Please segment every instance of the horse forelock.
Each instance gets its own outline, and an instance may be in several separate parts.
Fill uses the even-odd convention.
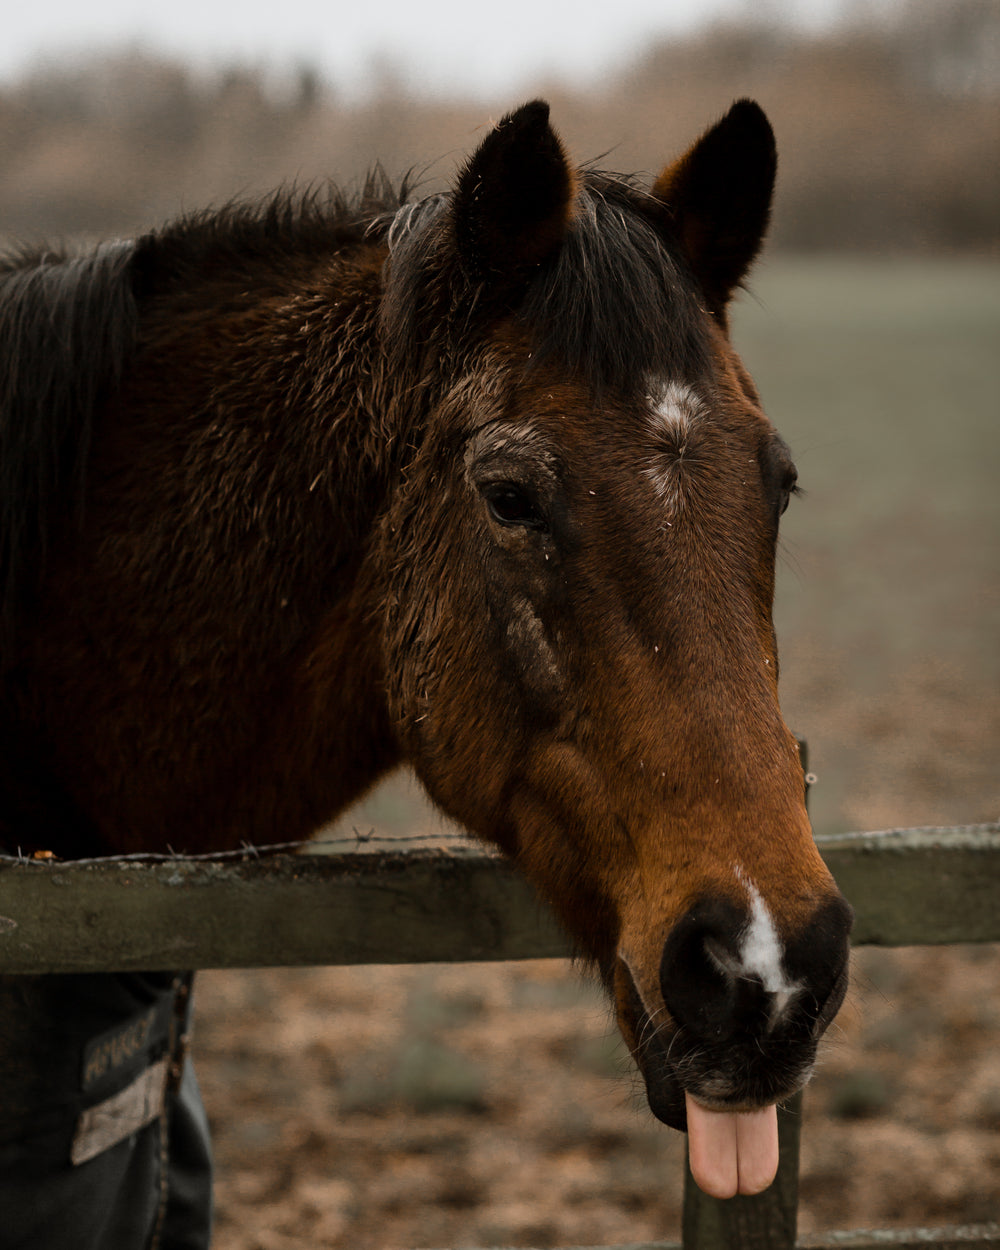
[[[584,379],[597,394],[607,390],[634,397],[640,393],[650,377],[694,378],[705,372],[709,352],[705,318],[696,286],[677,257],[661,219],[663,209],[626,179],[605,174],[584,174],[572,222],[561,248],[530,286],[520,313],[540,361],[559,360]]]
[[[674,250],[661,205],[626,177],[585,171],[579,178],[572,217],[561,246],[531,273],[513,298],[505,291],[499,308],[525,330],[535,364],[558,362],[599,393],[610,390],[627,395],[639,394],[649,377],[695,377],[704,372],[709,353],[706,318],[697,286]],[[388,281],[382,320],[394,351],[405,354],[468,332],[481,309],[490,321],[498,314],[488,284],[467,282],[446,227],[452,196],[446,193],[403,205],[382,220],[389,251]]]

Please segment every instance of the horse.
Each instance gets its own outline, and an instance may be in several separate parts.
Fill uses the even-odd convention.
[[[310,835],[401,763],[410,764],[440,810],[510,857],[548,903],[605,986],[656,1118],[689,1134],[692,1169],[703,1188],[722,1197],[765,1189],[776,1168],[775,1106],[809,1080],[819,1039],[845,995],[851,912],[818,853],[807,818],[799,750],[780,713],[772,609],[779,520],[796,491],[796,469],[729,337],[729,306],[762,246],[770,214],[777,159],[772,128],[756,103],[742,99],[651,182],[571,164],[541,100],[512,111],[486,134],[445,193],[418,197],[376,172],[353,198],[331,187],[188,215],[146,235],[84,253],[19,252],[1,266],[0,837],[6,846],[73,856],[160,850],[201,853]]]

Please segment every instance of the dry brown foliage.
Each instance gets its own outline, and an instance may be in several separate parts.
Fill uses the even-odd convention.
[[[658,43],[602,81],[570,84],[539,81],[530,90],[552,100],[554,121],[580,161],[611,153],[601,162],[628,172],[656,171],[737,97],[750,96],[761,102],[776,127],[782,159],[775,242],[788,248],[989,249],[1000,239],[1000,108],[1000,15],[993,0],[909,1],[890,25],[863,24],[812,37],[770,24],[719,26],[676,42]],[[40,68],[0,95],[0,234],[32,239],[50,235],[129,233],[156,224],[181,210],[262,192],[280,183],[358,182],[377,159],[394,179],[412,168],[424,172],[427,186],[443,183],[489,122],[521,100],[468,100],[446,94],[416,99],[390,70],[373,82],[367,99],[351,104],[307,69],[296,82],[275,88],[260,70],[237,67],[208,77],[167,59],[111,50],[97,59]]]

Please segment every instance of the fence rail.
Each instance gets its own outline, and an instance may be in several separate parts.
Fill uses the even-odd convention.
[[[0,973],[124,971],[310,965],[447,962],[562,957],[572,953],[570,943],[533,890],[507,861],[472,843],[460,841],[444,849],[386,842],[364,842],[332,854],[246,853],[239,858],[144,861],[133,858],[63,862],[8,859],[0,861]],[[818,838],[821,853],[856,912],[854,944],[899,945],[1000,941],[1000,824],[897,830]]]
[[[931,1230],[859,1230],[804,1237],[796,1243],[798,1250],[966,1250],[970,1247],[991,1248],[1000,1244],[1000,1223],[981,1225],[950,1226]],[[674,1241],[657,1241],[605,1247],[567,1247],[562,1250],[685,1250],[681,1243]]]
[[[459,839],[445,849],[386,841],[351,844],[332,853],[246,853],[222,858],[113,859],[66,862],[0,858],[0,975],[311,965],[447,962],[562,957],[572,953],[570,944],[538,897],[507,861],[472,843]],[[951,828],[922,828],[819,837],[819,850],[856,912],[853,942],[891,946],[1000,941],[1000,824]],[[704,1195],[686,1178],[683,1250],[788,1250],[795,1245],[812,1250],[954,1250],[969,1246],[1000,1248],[1000,1224],[927,1230],[836,1233],[795,1241],[799,1114],[795,1106],[779,1115],[782,1162],[774,1185],[762,1195],[719,1202]],[[617,1250],[680,1250],[675,1243],[645,1243]]]

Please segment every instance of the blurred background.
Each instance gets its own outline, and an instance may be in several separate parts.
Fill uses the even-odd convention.
[[[778,132],[780,176],[771,242],[735,312],[734,334],[776,424],[794,450],[805,492],[785,516],[776,611],[786,720],[809,742],[814,824],[820,832],[997,820],[1000,809],[1000,13],[998,0],[624,0],[605,6],[506,0],[502,9],[431,0],[363,6],[181,0],[156,8],[123,0],[8,6],[0,55],[0,239],[89,239],[139,232],[185,210],[259,194],[281,183],[358,185],[376,159],[394,180],[412,170],[426,191],[445,185],[494,119],[523,100],[541,94],[575,158],[652,176],[741,95],[758,99]],[[220,1160],[218,1245],[222,1250],[623,1243],[678,1235],[682,1138],[650,1123],[619,1074],[628,1068],[598,995],[559,964],[500,968],[360,969],[204,974],[198,1051]],[[1000,1214],[1000,970],[995,949],[859,953],[854,990],[807,1101],[802,1228],[959,1222]],[[340,832],[443,830],[410,779],[396,777],[340,822]]]
[[[280,184],[357,186],[377,160],[394,180],[411,171],[426,191],[445,185],[491,121],[526,98],[543,94],[574,158],[654,174],[742,94],[761,101],[778,132],[780,175],[771,245],[735,315],[735,334],[772,416],[796,455],[806,496],[786,516],[777,611],[786,719],[811,747],[812,807],[817,830],[991,820],[1000,812],[997,758],[1000,699],[1000,521],[998,396],[1000,325],[1000,2],[996,0],[626,0],[604,7],[513,0],[500,17],[475,17],[455,0],[357,7],[288,0],[278,8],[182,0],[160,11],[128,0],[99,0],[90,6],[53,3],[11,9],[0,54],[0,239],[101,238],[143,230],[183,211],[262,193]],[[412,819],[414,787],[403,779],[346,820],[396,828]]]

